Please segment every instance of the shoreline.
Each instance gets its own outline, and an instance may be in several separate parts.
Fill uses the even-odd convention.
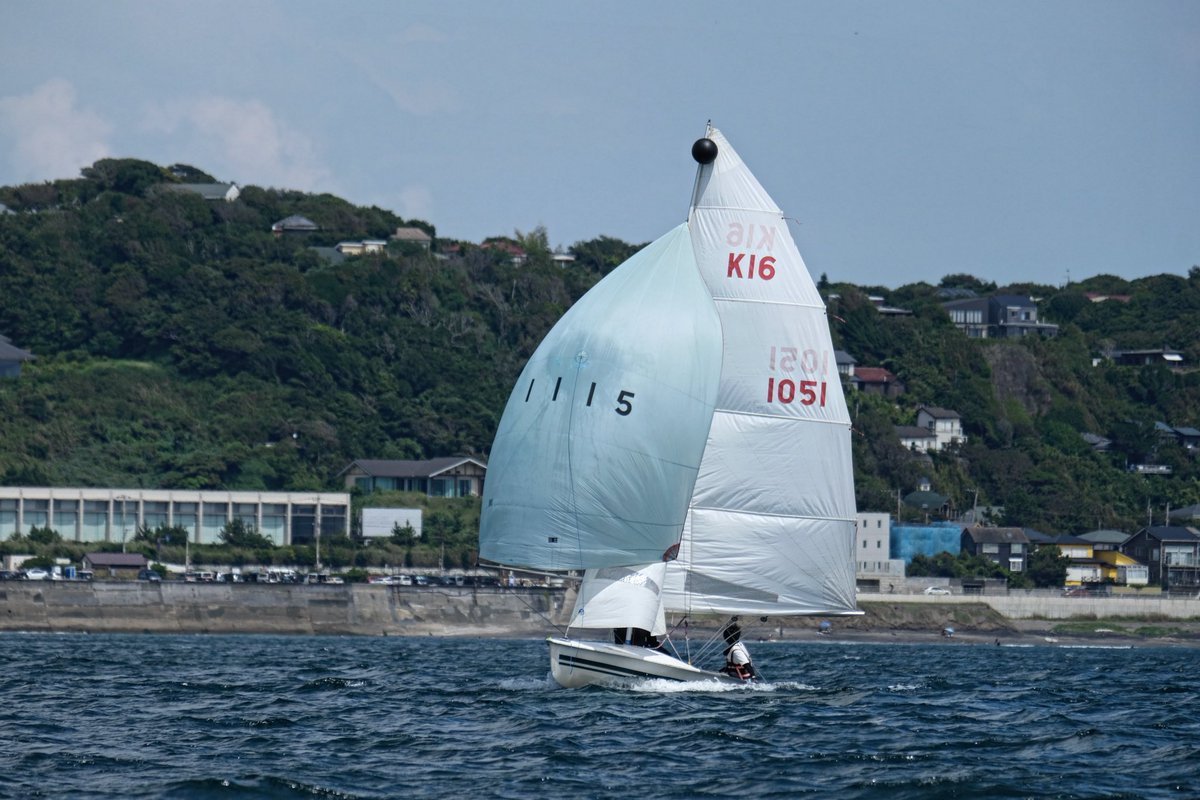
[[[422,588],[363,584],[327,585],[203,584],[165,582],[7,582],[0,585],[0,632],[339,635],[471,638],[541,638],[564,629],[573,608],[574,592],[560,588],[484,589],[461,587]],[[1080,614],[1024,618],[1006,616],[986,602],[931,602],[926,598],[890,598],[887,602],[859,601],[860,615],[756,618],[744,615],[740,621],[747,642],[869,643],[1092,647],[1200,647],[1200,618],[1191,615],[1190,605],[1172,609],[1172,617],[1159,613],[1102,615],[1092,606],[1065,606]],[[725,618],[696,615],[686,621],[693,638],[709,638],[724,624]],[[678,637],[681,617],[668,614],[668,629]]]

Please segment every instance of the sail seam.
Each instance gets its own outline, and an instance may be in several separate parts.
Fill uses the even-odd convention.
[[[776,216],[781,220],[785,219],[781,209],[767,209],[748,207],[741,207],[722,205],[692,205],[693,212],[702,210],[709,211],[732,211],[744,213],[766,214],[767,215]]]
[[[816,423],[836,425],[849,429],[853,426],[848,420],[801,417],[782,415],[723,408],[714,408],[714,414],[719,413],[734,416],[752,417],[775,420],[784,420],[799,423]]]
[[[712,295],[713,302],[742,303],[752,303],[765,305],[780,306],[803,309],[827,311],[824,304],[817,304],[793,302],[788,302],[777,300],[770,300],[758,298],[749,298],[729,296],[720,296]]]
[[[692,510],[720,512],[724,514],[763,517],[771,517],[804,520],[834,522],[853,523],[857,522],[857,517],[846,517],[803,515],[792,513],[769,512],[763,511],[753,511],[742,509],[712,506],[691,505]]]

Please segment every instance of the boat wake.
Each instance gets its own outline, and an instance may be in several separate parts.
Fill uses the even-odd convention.
[[[535,691],[556,690],[560,688],[548,671],[543,678],[523,677],[501,679],[498,684],[499,688],[506,691],[522,692],[527,691]]]
[[[779,682],[756,681],[738,684],[703,681],[675,681],[663,679],[643,679],[629,682],[622,687],[637,692],[659,694],[698,694],[739,692],[772,693],[783,691],[817,691],[817,687],[798,682],[787,681]]]

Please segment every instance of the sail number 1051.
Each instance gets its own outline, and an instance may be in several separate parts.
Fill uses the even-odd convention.
[[[769,377],[767,385],[767,402],[772,403],[777,401],[782,404],[790,404],[796,400],[798,394],[801,405],[816,405],[823,408],[826,403],[827,384],[823,381],[807,380],[794,381],[790,379],[781,379],[777,381],[774,377]]]
[[[767,378],[766,402],[788,405],[798,401],[801,405],[825,407],[827,398],[827,381],[814,378],[796,379],[791,377],[777,377],[773,375]],[[801,350],[795,347],[772,347],[770,348],[769,367],[771,372],[793,373],[798,372],[823,376],[828,373],[828,352],[820,353],[811,349]]]

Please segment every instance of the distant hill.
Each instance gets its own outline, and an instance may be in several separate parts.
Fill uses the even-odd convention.
[[[69,181],[0,188],[0,200],[11,212],[0,216],[0,334],[36,356],[16,378],[0,379],[0,483],[290,490],[335,487],[338,473],[354,458],[410,458],[487,453],[506,395],[537,342],[573,301],[640,246],[603,236],[573,245],[574,264],[556,267],[542,230],[510,237],[527,259],[516,266],[510,249],[439,240],[434,225],[326,196],[240,185],[234,201],[212,200],[180,186],[217,181],[186,164],[164,168],[136,159],[106,159]],[[851,395],[860,508],[889,511],[924,478],[959,511],[973,504],[1005,507],[1007,523],[1063,532],[1103,527],[1135,528],[1165,509],[1200,502],[1200,474],[1195,453],[1161,437],[1154,424],[1200,427],[1200,371],[1092,363],[1111,350],[1170,346],[1193,368],[1200,363],[1200,268],[1184,276],[1163,275],[1131,281],[1101,275],[1064,287],[1029,285],[998,287],[977,276],[949,275],[937,286],[867,287],[831,285],[836,343],[862,365],[887,367],[908,390],[894,401],[860,393]],[[944,288],[964,294],[1012,293],[1036,296],[1041,317],[1060,326],[1057,339],[970,340],[952,326],[940,304]],[[957,410],[970,440],[957,451],[921,458],[901,448],[891,426],[912,424],[921,403]],[[384,251],[335,260],[329,248],[367,240],[386,242]],[[419,227],[433,237],[432,249],[388,238],[400,227]],[[1172,475],[1132,475],[1125,465],[1149,460],[1172,467]],[[273,233],[271,225],[294,215],[310,220],[316,230]],[[1081,436],[1088,432],[1112,441],[1110,452],[1096,452]],[[872,294],[911,315],[881,315]]]

